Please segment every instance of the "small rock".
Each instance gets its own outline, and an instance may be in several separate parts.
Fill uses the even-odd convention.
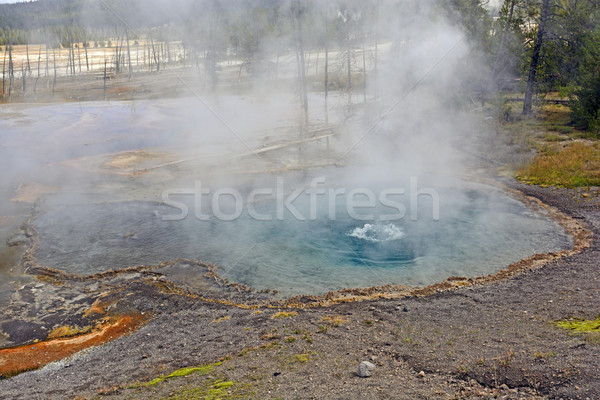
[[[364,361],[360,363],[356,372],[356,375],[360,377],[366,378],[371,376],[376,367],[375,365],[367,361]]]
[[[280,374],[281,376],[281,372],[274,372],[273,375],[275,377],[279,376]]]
[[[150,356],[148,354],[144,354],[140,357],[143,359],[146,359]]]
[[[374,355],[370,356],[370,361],[376,361],[378,357]]]
[[[404,307],[403,310],[403,312],[408,312],[409,311],[407,307]]]
[[[424,378],[426,375],[424,371],[420,371],[418,374],[419,379],[420,378]]]

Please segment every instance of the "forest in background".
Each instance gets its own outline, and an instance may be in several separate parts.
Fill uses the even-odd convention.
[[[427,20],[413,21],[412,16],[425,4],[434,11],[429,14],[430,22],[443,19],[461,28],[479,60],[487,70],[477,74],[489,76],[465,84],[472,97],[475,92],[484,102],[501,89],[525,92],[523,113],[528,114],[537,95],[555,92],[570,99],[574,123],[597,134],[600,130],[600,51],[599,2],[594,0],[504,0],[498,10],[491,10],[486,0],[426,0],[422,2],[395,1],[391,2],[347,0],[322,2],[314,0],[203,0],[148,1],[136,0],[41,0],[33,2],[0,5],[0,48],[4,57],[3,75],[14,80],[15,72],[11,53],[14,45],[41,44],[47,49],[67,49],[72,60],[71,73],[75,75],[75,52],[96,48],[115,48],[115,54],[110,61],[113,72],[131,71],[130,45],[149,42],[148,56],[150,67],[159,71],[164,63],[198,65],[215,81],[219,62],[228,59],[242,60],[247,71],[256,76],[266,75],[270,61],[293,51],[303,66],[306,51],[345,50],[349,61],[353,51],[390,40],[397,27],[413,23],[428,24]],[[179,43],[184,54],[171,58],[169,43]],[[305,68],[298,68],[298,79],[306,79],[300,72]],[[405,41],[414,41],[420,38],[406,37]],[[352,78],[348,61],[348,82]]]

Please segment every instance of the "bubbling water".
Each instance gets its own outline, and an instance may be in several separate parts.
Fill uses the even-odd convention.
[[[393,224],[385,224],[378,223],[374,224],[366,223],[361,227],[357,227],[346,234],[347,236],[368,241],[369,242],[384,242],[402,239],[405,235],[403,229]]]
[[[441,207],[439,220],[434,220],[423,211],[427,204],[419,209],[419,219],[405,218],[397,221],[367,220],[356,219],[345,213],[347,204],[340,202],[334,219],[318,213],[315,219],[301,220],[285,213],[284,218],[258,221],[245,214],[231,221],[215,219],[200,220],[191,215],[179,221],[166,220],[161,217],[173,214],[173,209],[163,204],[147,202],[130,202],[50,206],[33,221],[41,237],[36,256],[41,263],[70,272],[89,274],[143,264],[152,265],[178,258],[188,258],[212,263],[220,267],[217,272],[232,281],[259,289],[276,289],[284,296],[304,294],[322,294],[332,290],[390,284],[421,286],[441,281],[450,276],[479,276],[494,273],[514,262],[535,254],[570,248],[572,243],[561,227],[542,213],[534,211],[500,190],[483,185],[467,184],[463,187],[440,189]],[[263,201],[252,206],[261,215],[276,215],[277,201]],[[299,199],[293,204],[302,215],[309,215],[310,200]],[[375,210],[374,214],[386,214],[389,210]]]

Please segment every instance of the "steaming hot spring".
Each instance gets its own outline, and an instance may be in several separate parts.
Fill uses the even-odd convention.
[[[416,196],[409,191],[416,189],[410,182],[390,182],[385,186],[375,184],[360,187],[318,186],[321,191],[317,195],[309,183],[304,189],[282,190],[283,197],[277,197],[277,185],[254,197],[249,189],[239,188],[201,196],[191,190],[167,194],[165,203],[133,201],[52,205],[35,219],[35,225],[40,235],[40,244],[35,256],[45,265],[85,275],[113,269],[142,265],[156,265],[164,261],[183,258],[209,262],[219,266],[218,273],[230,281],[248,285],[256,289],[274,289],[284,296],[304,294],[323,294],[332,290],[390,284],[418,286],[432,284],[451,276],[480,276],[494,273],[514,262],[534,254],[569,248],[571,242],[559,226],[541,211],[533,209],[499,189],[484,185],[462,182],[458,185],[438,186],[434,197],[420,187]]]
[[[236,179],[213,177],[232,164],[219,154],[242,154],[248,151],[216,122],[207,127],[208,111],[194,107],[185,108],[186,100],[137,102],[135,112],[128,103],[90,103],[83,106],[67,104],[17,109],[20,121],[4,128],[6,151],[2,162],[11,165],[20,181],[46,177],[42,184],[59,189],[39,203],[32,224],[40,237],[35,256],[41,265],[85,275],[183,258],[214,263],[223,278],[259,289],[278,290],[281,296],[324,293],[337,289],[386,285],[428,285],[453,276],[480,276],[490,274],[533,254],[570,248],[571,240],[551,218],[500,189],[458,179],[430,179],[425,174],[365,172],[360,168],[334,166],[273,172],[268,158],[245,157],[254,160],[237,172]],[[189,148],[207,153],[188,162],[170,165],[169,161],[187,156],[165,157],[178,145],[192,139],[201,144]],[[281,159],[298,158],[299,150],[323,160],[324,142],[282,148]],[[244,140],[254,148],[265,149],[264,144],[249,137]],[[197,125],[214,135],[198,137]],[[243,101],[236,98],[229,100],[238,111]],[[41,171],[37,174],[19,175],[19,164],[23,171]],[[192,121],[183,127],[172,124],[178,120]],[[151,149],[144,153],[126,153],[138,149]],[[166,167],[149,170],[143,168],[162,165]],[[212,169],[205,166],[220,160]],[[252,119],[245,114],[244,123]],[[263,172],[249,174],[258,168]]]

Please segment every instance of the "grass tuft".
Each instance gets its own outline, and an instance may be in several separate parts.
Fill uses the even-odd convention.
[[[568,145],[563,149],[556,149],[548,148],[542,149],[542,154],[538,157],[529,165],[519,170],[516,175],[517,179],[530,184],[534,184],[544,186],[559,186],[572,188],[579,187],[600,186],[600,143],[586,144],[587,143],[576,142]]]
[[[273,315],[271,318],[274,319],[290,318],[298,315],[299,314],[295,311],[290,311],[292,312],[279,312]]]

